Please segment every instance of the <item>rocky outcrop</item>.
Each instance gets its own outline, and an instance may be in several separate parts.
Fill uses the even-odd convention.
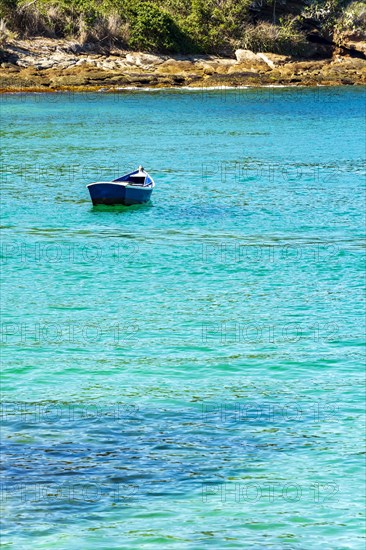
[[[163,63],[168,59],[168,56],[160,55],[155,55],[143,53],[127,53],[125,57],[125,62],[133,66],[149,68],[151,67],[155,67]]]
[[[237,50],[236,59],[222,58],[215,56],[167,56],[125,51],[116,49],[105,52],[97,52],[71,41],[40,38],[29,41],[10,42],[0,53],[0,91],[36,90],[41,91],[68,90],[68,89],[92,91],[97,90],[110,91],[131,87],[136,88],[153,87],[157,88],[187,86],[195,87],[218,86],[304,85],[366,84],[366,61],[359,56],[339,55],[341,51],[332,59],[294,61],[290,57],[267,53],[255,53],[249,50]]]
[[[235,53],[236,59],[238,63],[249,62],[257,62],[261,61],[259,57],[255,53],[250,50],[243,49],[239,49],[235,51]]]
[[[347,54],[353,57],[357,57],[362,59],[366,59],[366,33],[359,31],[348,31],[336,35],[335,40],[339,47],[339,53]]]

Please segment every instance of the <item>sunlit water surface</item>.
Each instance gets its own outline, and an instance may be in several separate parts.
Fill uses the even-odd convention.
[[[364,465],[363,447],[364,311],[364,165],[365,143],[364,88],[320,88],[102,94],[9,95],[2,97],[2,260],[3,469],[2,506],[4,548],[29,549],[202,549],[362,549]],[[85,185],[91,181],[112,179],[142,163],[157,182],[150,205],[133,207],[92,207]]]

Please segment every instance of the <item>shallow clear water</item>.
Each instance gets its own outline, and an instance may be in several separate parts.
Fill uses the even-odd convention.
[[[103,94],[11,95],[1,97],[2,139],[2,310],[3,472],[2,501],[4,547],[73,549],[206,548],[363,549],[364,417],[364,261],[365,149],[364,88],[323,88]],[[157,181],[151,205],[132,207],[92,207],[85,185],[91,181],[116,177],[142,163]]]

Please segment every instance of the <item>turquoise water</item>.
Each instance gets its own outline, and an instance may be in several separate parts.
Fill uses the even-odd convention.
[[[364,266],[365,144],[364,89],[360,88],[133,92],[116,95],[10,95],[1,97],[2,139],[2,336],[3,464],[2,507],[4,548],[104,549],[232,549],[358,549],[364,548],[364,415]],[[85,184],[114,177],[143,164],[157,182],[150,205],[133,207],[92,207]]]

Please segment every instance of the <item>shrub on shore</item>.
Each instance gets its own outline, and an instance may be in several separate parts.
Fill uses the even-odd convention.
[[[352,2],[344,11],[341,17],[336,26],[336,27],[339,32],[346,31],[354,31],[359,32],[365,35],[366,33],[366,2]]]
[[[280,0],[0,0],[0,18],[8,32],[17,33],[19,38],[42,36],[76,39],[83,43],[98,43],[106,47],[117,44],[127,48],[152,51],[189,53],[193,52],[227,54],[232,54],[236,48],[241,47],[254,50],[302,56],[308,40],[306,34],[309,27],[315,27],[320,37],[331,40],[334,31],[353,30],[360,26],[366,27],[366,1],[353,2],[349,0],[301,0],[287,3]]]
[[[145,51],[151,51],[170,52],[177,53],[181,51],[195,51],[194,42],[185,34],[169,13],[150,1],[145,2],[139,2],[129,8],[129,45],[131,48]]]
[[[306,52],[307,43],[305,34],[296,27],[296,21],[292,19],[283,20],[277,26],[266,22],[262,22],[257,25],[248,25],[244,31],[241,43],[241,47],[245,49],[252,50],[256,52],[270,52],[279,54],[301,56]]]

